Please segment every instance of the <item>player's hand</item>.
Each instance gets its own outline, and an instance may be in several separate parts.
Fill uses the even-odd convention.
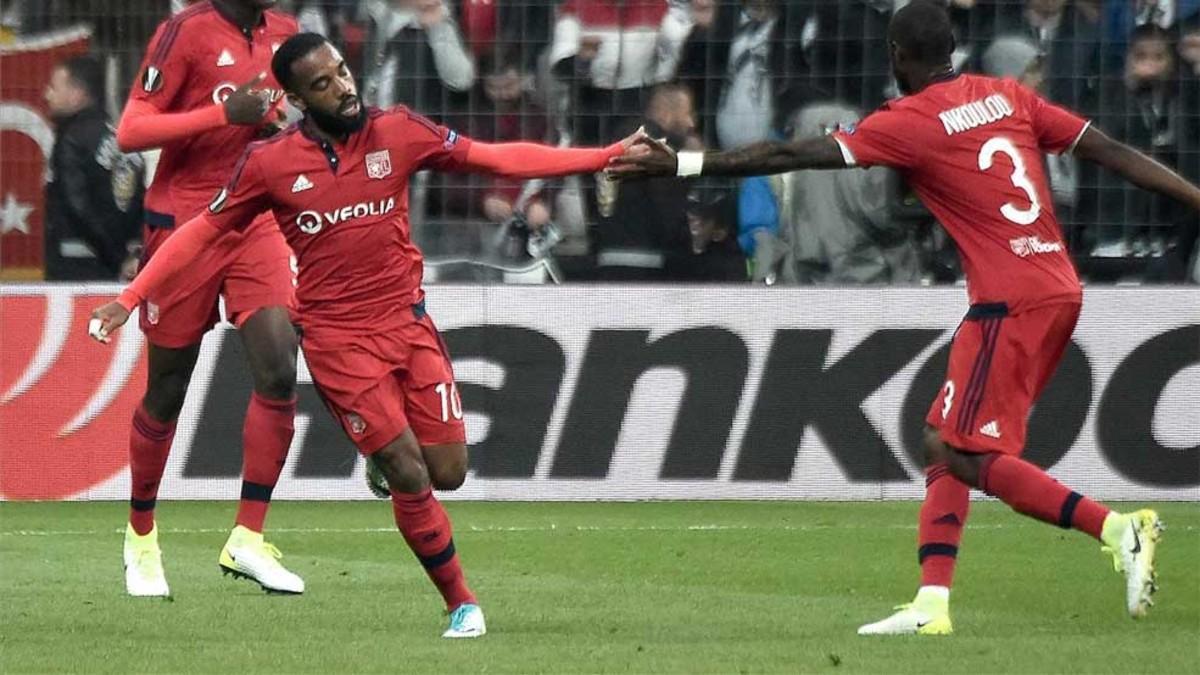
[[[639,128],[634,132],[620,141],[621,145],[627,153],[639,143],[644,140],[651,140],[649,135],[646,132],[644,126],[639,126]]]
[[[283,105],[277,104],[271,107],[257,131],[256,137],[261,139],[271,137],[286,129],[289,125],[287,113]]]
[[[641,137],[635,140],[620,157],[613,158],[605,172],[610,179],[617,180],[635,179],[656,176],[670,176],[676,174],[678,165],[676,152],[663,140],[650,138],[643,133]]]
[[[88,328],[89,336],[101,343],[109,343],[111,339],[111,334],[127,322],[131,314],[119,303],[114,301],[95,309],[92,313]]]
[[[447,12],[442,0],[418,0],[417,6],[418,20],[422,28],[428,28],[441,22],[447,18]]]
[[[230,93],[223,103],[225,109],[226,117],[231,124],[239,125],[254,126],[261,123],[270,105],[270,97],[268,92],[254,88],[263,82],[266,76],[265,72],[259,74]]]

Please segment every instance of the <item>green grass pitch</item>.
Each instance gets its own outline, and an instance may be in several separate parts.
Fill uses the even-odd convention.
[[[449,503],[457,542],[470,580],[487,614],[489,635],[476,641],[441,640],[445,620],[439,598],[393,527],[389,503],[276,503],[268,523],[271,539],[285,551],[284,563],[304,577],[309,588],[303,597],[266,596],[253,583],[222,577],[215,563],[234,511],[231,503],[161,503],[158,516],[173,601],[124,597],[120,548],[125,506],[115,503],[0,503],[0,672],[197,672],[230,673],[485,672],[489,673],[1030,672],[1194,673],[1200,663],[1200,504],[1159,505],[1168,527],[1159,557],[1161,590],[1150,618],[1135,623],[1124,613],[1122,581],[1089,538],[1025,519],[994,503],[975,504],[965,535],[952,605],[956,634],[948,638],[858,638],[854,629],[911,597],[916,583],[915,524],[918,503]]]

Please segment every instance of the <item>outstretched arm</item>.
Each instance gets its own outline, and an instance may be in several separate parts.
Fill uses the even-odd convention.
[[[735,150],[718,152],[683,152],[677,153],[660,141],[648,139],[639,142],[622,156],[612,161],[608,172],[616,178],[639,178],[653,176],[749,176],[775,174],[801,169],[842,169],[848,166],[843,151],[831,135],[784,142],[774,141],[761,142]]]
[[[584,173],[592,173],[604,170],[612,159],[619,157],[640,140],[648,138],[640,127],[634,134],[605,148],[569,148],[522,142],[489,144],[473,141],[468,149],[463,169],[488,173],[515,178],[545,178]]]
[[[601,171],[606,167],[610,158],[620,156],[624,151],[622,144],[617,143],[605,148],[561,148],[533,143],[516,142],[492,144],[475,141],[470,146],[463,169],[515,178],[525,178],[553,177]]]
[[[213,244],[226,231],[202,213],[186,223],[176,232],[166,240],[133,281],[120,294],[117,299],[94,310],[89,326],[89,335],[101,342],[109,342],[111,334],[127,321],[132,310],[152,293],[159,296],[171,295],[178,290],[175,286],[180,278],[179,273],[207,247]]]
[[[1093,126],[1089,126],[1080,138],[1074,150],[1075,156],[1095,163],[1120,175],[1138,187],[1167,196],[1200,211],[1200,188],[1190,183],[1174,171],[1132,147],[1111,138]]]
[[[164,296],[173,294],[180,272],[227,231],[203,213],[186,223],[167,239],[133,281],[122,291],[117,300],[125,309],[130,310],[151,295]]]
[[[162,245],[133,281],[116,300],[96,309],[89,324],[89,334],[99,341],[108,343],[110,334],[126,322],[133,308],[146,299],[170,297],[181,291],[180,285],[187,277],[179,273],[188,265],[193,263],[205,248],[218,243],[223,234],[233,230],[239,231],[251,224],[257,215],[271,207],[271,201],[252,145],[245,152],[235,168],[228,186],[217,194],[207,210],[181,226]]]

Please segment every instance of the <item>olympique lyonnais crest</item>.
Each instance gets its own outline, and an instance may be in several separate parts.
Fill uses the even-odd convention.
[[[390,175],[392,171],[392,167],[390,159],[390,154],[388,150],[379,151],[368,153],[365,158],[367,176],[372,179],[382,179]]]

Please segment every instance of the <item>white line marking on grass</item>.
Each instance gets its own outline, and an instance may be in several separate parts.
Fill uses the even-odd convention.
[[[837,530],[916,530],[916,524],[866,525],[862,524],[770,525],[737,525],[715,524],[622,526],[588,525],[566,525],[549,524],[524,526],[495,526],[459,525],[456,530],[477,533],[518,533],[553,532],[557,533],[660,532],[731,532],[754,531],[790,531],[799,532]],[[120,535],[124,533],[124,528],[69,530],[45,530],[31,529],[0,531],[0,536],[26,537]],[[307,528],[285,528],[269,528],[268,534],[354,534],[397,533],[396,527],[330,528],[315,527]],[[208,534],[227,533],[229,528],[160,528],[163,534]],[[1038,525],[1031,521],[1027,523],[990,524],[968,525],[971,530],[993,530],[1023,528]],[[1189,531],[1196,529],[1192,525],[1178,529]]]

